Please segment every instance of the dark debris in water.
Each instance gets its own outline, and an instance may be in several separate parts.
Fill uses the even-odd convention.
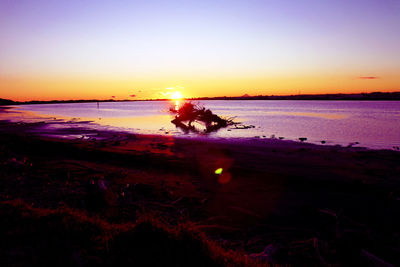
[[[211,110],[197,104],[193,104],[192,102],[185,102],[182,106],[178,107],[173,107],[169,109],[170,113],[175,115],[173,120],[171,122],[181,129],[186,133],[190,132],[199,133],[209,133],[214,132],[226,127],[231,126],[235,126],[229,129],[243,129],[254,128],[254,125],[246,126],[237,122],[234,122],[234,118],[224,118],[214,114]],[[193,123],[196,123],[197,125],[201,125],[203,129],[199,129],[199,127],[194,126]]]

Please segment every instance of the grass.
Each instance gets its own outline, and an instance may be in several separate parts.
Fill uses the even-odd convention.
[[[153,215],[142,215],[135,223],[113,224],[94,216],[88,216],[86,212],[65,207],[55,209],[35,208],[21,200],[14,200],[0,202],[0,216],[1,226],[0,230],[1,248],[0,266],[42,266],[46,265],[63,266],[186,266],[269,266],[269,264],[249,257],[242,253],[224,249],[216,242],[211,240],[193,224],[187,223],[172,226],[167,224]]]

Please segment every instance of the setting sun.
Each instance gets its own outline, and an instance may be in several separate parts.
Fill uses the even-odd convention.
[[[175,92],[171,94],[170,98],[176,100],[182,99],[183,97],[183,96],[179,91],[175,91]]]

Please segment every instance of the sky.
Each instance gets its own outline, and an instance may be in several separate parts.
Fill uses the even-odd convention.
[[[154,0],[132,1],[71,0],[67,1],[21,0],[0,0],[0,98],[19,100],[88,99],[139,99],[168,98],[174,91],[179,91],[186,97],[204,97],[223,96],[346,93],[400,91],[400,0],[252,0],[232,1],[222,0],[182,1]]]

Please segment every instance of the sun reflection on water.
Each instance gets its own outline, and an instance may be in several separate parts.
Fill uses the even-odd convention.
[[[179,110],[180,102],[180,100],[175,100],[175,106],[174,108],[177,112]]]

